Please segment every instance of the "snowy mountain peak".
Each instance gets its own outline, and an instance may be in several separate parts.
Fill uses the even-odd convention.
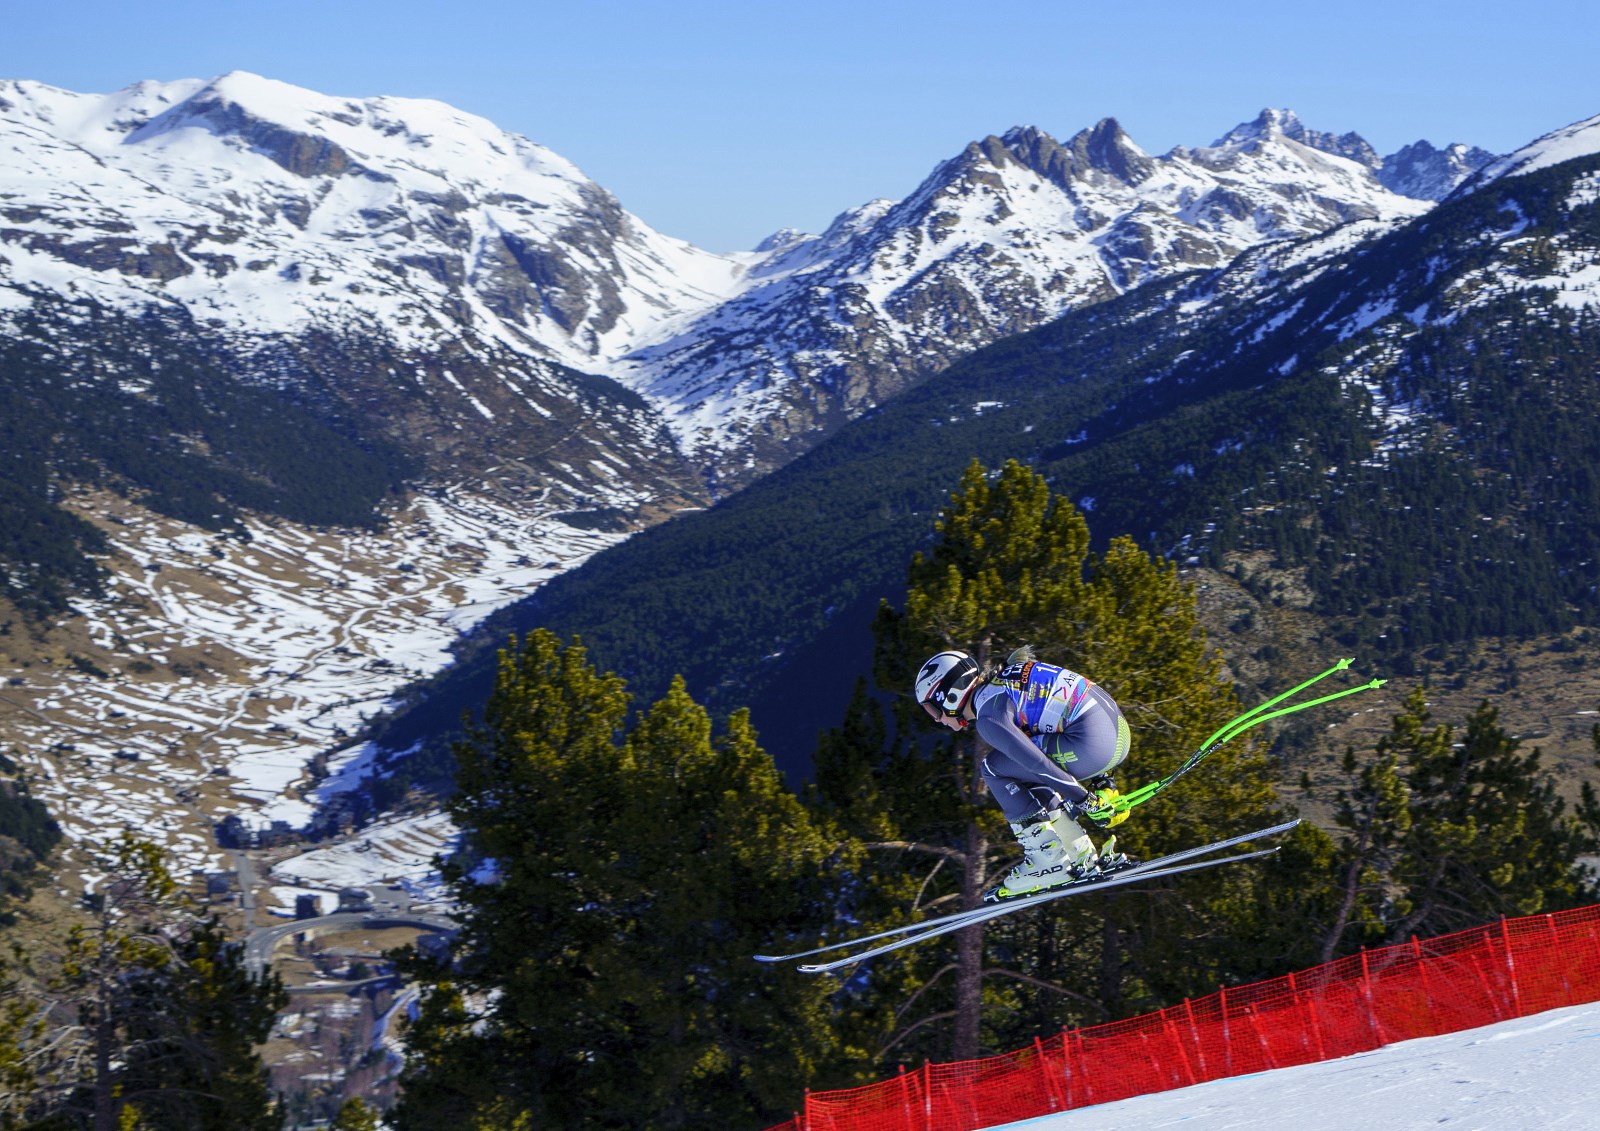
[[[343,151],[361,153],[373,166],[402,158],[441,174],[448,167],[473,180],[488,180],[520,170],[585,184],[587,179],[575,165],[527,139],[501,130],[489,121],[434,100],[386,97],[346,98],[326,95],[243,71],[233,71],[206,82],[126,138],[128,144],[138,144],[166,132],[192,126],[206,129],[221,137],[245,141],[297,176],[339,175],[356,163]],[[330,155],[324,162],[306,160],[314,150]]]
[[[1238,125],[1213,143],[1211,148],[1234,146],[1273,136],[1285,136],[1290,130],[1305,131],[1295,111],[1288,109],[1264,108],[1255,119]]]
[[[788,249],[803,241],[815,237],[798,229],[786,227],[776,231],[758,243],[753,250],[762,253],[776,252]]]
[[[1288,140],[1285,129],[1303,130],[1282,114],[1263,122],[1262,137],[1218,148],[1151,157],[1110,117],[1062,141],[1033,125],[972,141],[896,205],[882,202],[840,216],[823,236],[791,243],[749,269],[754,285],[729,302],[675,328],[675,336],[627,356],[612,374],[663,407],[694,455],[727,471],[730,452],[746,453],[745,466],[769,466],[814,443],[823,430],[856,415],[980,345],[1169,273],[1222,266],[1261,241],[1311,236],[1359,219],[1392,220],[1421,214],[1429,205],[1387,191],[1365,165]]]
[[[1480,148],[1454,143],[1440,149],[1423,140],[1407,146],[1386,158],[1378,172],[1379,180],[1394,192],[1421,199],[1441,200],[1479,169],[1495,159],[1494,155]]]
[[[123,309],[177,302],[236,333],[272,335],[365,322],[408,346],[431,347],[466,332],[582,368],[598,370],[664,321],[724,301],[742,285],[749,258],[713,255],[652,231],[570,163],[548,149],[444,103],[424,99],[332,97],[243,71],[211,79],[139,83],[109,95],[78,94],[24,81],[0,84],[0,136],[22,157],[5,169],[7,262],[0,262],[0,284],[77,290]]]
[[[1116,119],[1107,117],[1075,135],[1063,145],[1047,133],[1032,126],[1013,128],[1000,139],[1009,154],[1020,164],[1062,188],[1069,189],[1074,183],[1102,175],[1109,176],[1125,185],[1137,185],[1151,175],[1154,169],[1152,159],[1131,140]]]
[[[1274,138],[1285,138],[1320,151],[1349,159],[1376,170],[1383,162],[1374,149],[1358,134],[1350,132],[1341,135],[1309,129],[1292,109],[1265,108],[1253,121],[1237,126],[1214,144],[1213,148],[1236,147]]]

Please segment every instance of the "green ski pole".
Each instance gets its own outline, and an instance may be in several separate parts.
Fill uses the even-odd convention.
[[[1353,661],[1347,657],[1338,661],[1334,666],[1279,695],[1232,719],[1217,730],[1187,759],[1171,775],[1114,799],[1110,805],[1091,810],[1087,814],[1092,819],[1103,819],[1114,814],[1123,813],[1148,800],[1196,766],[1217,748],[1248,730],[1264,722],[1364,691],[1379,688],[1387,681],[1376,678],[1363,685],[1276,710],[1271,708],[1333,674],[1347,669]]]

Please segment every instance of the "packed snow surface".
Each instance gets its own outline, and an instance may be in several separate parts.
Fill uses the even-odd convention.
[[[1465,1131],[1501,1131],[1506,1128],[1591,1129],[1600,1126],[1600,1107],[1595,1094],[1595,1072],[1600,1055],[1600,1018],[1600,1004],[1575,1006],[1457,1033],[1402,1042],[1350,1057],[1217,1081],[1005,1125],[1009,1131],[1146,1131],[1177,1126],[1186,1131],[1232,1131],[1250,1128],[1303,1131],[1399,1131],[1443,1127]]]

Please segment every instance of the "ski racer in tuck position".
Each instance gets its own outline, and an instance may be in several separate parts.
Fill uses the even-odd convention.
[[[1130,748],[1130,729],[1114,699],[1100,687],[1075,671],[1037,661],[1026,647],[1013,652],[1003,667],[986,674],[972,656],[962,651],[942,651],[924,663],[915,681],[915,698],[936,722],[958,732],[972,728],[992,748],[982,759],[980,770],[1024,852],[1023,860],[982,897],[987,902],[1005,901],[1127,866],[1130,859],[1116,850],[1114,834],[1097,850],[1076,818],[1092,807],[1103,808],[1118,796],[1109,774],[1125,760]],[[1107,822],[1117,824],[1128,814],[1122,810]]]

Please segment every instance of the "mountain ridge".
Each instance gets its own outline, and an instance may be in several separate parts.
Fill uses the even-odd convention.
[[[1357,216],[1412,214],[1423,205],[1385,189],[1363,167],[1292,155],[1285,171],[1224,145],[1151,158],[1109,117],[1061,142],[1034,126],[979,140],[939,166],[905,199],[846,210],[819,236],[791,233],[748,252],[714,255],[654,231],[564,158],[484,119],[426,99],[332,97],[241,71],[210,79],[139,83],[108,96],[83,95],[21,80],[0,84],[0,131],[35,173],[9,172],[0,216],[1,280],[75,289],[126,309],[176,301],[221,334],[383,333],[405,349],[434,350],[447,339],[470,338],[618,380],[649,398],[715,493],[736,489],[888,395],[933,373],[970,348],[1173,269],[1222,261],[1254,242],[1322,229]],[[1310,176],[1321,186],[1297,202],[1287,185]],[[1248,144],[1284,146],[1287,133],[1275,126]],[[1156,186],[1157,170],[1171,170],[1185,185]]]

